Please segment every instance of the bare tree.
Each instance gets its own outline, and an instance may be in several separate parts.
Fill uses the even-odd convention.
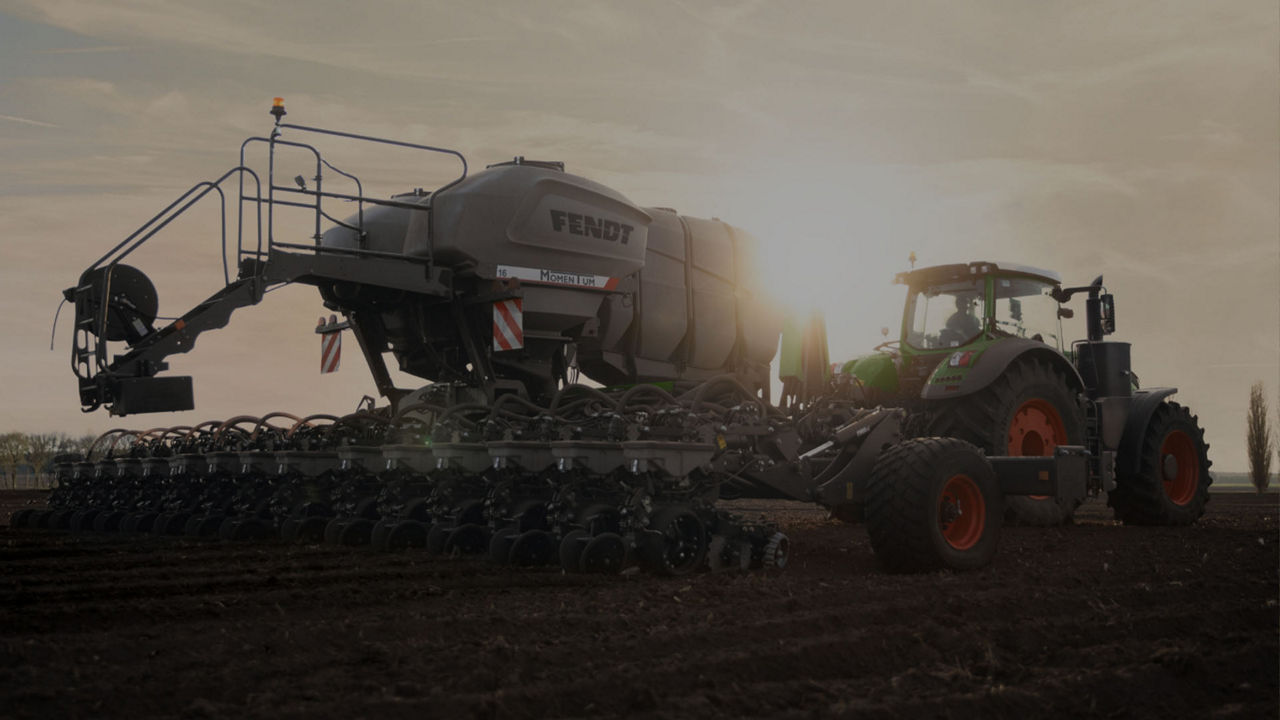
[[[24,433],[10,432],[0,435],[0,468],[6,480],[5,487],[16,487],[17,467],[25,461],[27,441]]]
[[[36,476],[36,485],[42,487],[41,478],[50,471],[50,464],[53,459],[60,451],[60,447],[66,443],[66,435],[62,433],[33,433],[27,435],[28,440],[27,449],[27,462],[31,465]]]
[[[59,451],[63,453],[76,454],[87,457],[90,448],[98,436],[94,434],[86,434],[67,438],[65,446]]]
[[[1249,407],[1247,417],[1247,453],[1249,464],[1249,470],[1252,483],[1259,493],[1265,491],[1269,485],[1273,448],[1275,442],[1269,419],[1268,406],[1262,381],[1251,386]]]

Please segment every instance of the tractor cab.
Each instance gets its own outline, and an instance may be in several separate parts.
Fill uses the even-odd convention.
[[[877,348],[880,352],[858,358],[844,365],[843,371],[854,375],[876,400],[888,400],[887,394],[901,402],[917,396],[943,360],[956,365],[968,365],[992,345],[1012,337],[1042,343],[1060,353],[1065,352],[1061,319],[1072,315],[1060,306],[1061,277],[1055,272],[1022,265],[979,261],[926,267],[897,274],[894,282],[908,287],[899,341],[886,342]]]
[[[1054,296],[1062,280],[1055,272],[1016,265],[976,262],[967,264],[937,266],[901,273],[895,279],[896,283],[907,285],[909,290],[902,326],[901,345],[916,353],[948,352],[987,340],[1016,337],[1038,340],[1063,351],[1059,305]]]

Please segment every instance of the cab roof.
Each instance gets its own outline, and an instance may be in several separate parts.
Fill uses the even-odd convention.
[[[899,273],[895,277],[894,282],[912,287],[936,284],[991,275],[1031,277],[1055,285],[1061,285],[1062,277],[1056,272],[1014,263],[986,261],[930,266]]]

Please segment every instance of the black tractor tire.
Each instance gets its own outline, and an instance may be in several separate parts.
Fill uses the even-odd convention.
[[[1143,436],[1137,474],[1117,477],[1115,490],[1109,493],[1108,504],[1114,508],[1116,518],[1129,525],[1181,526],[1193,523],[1202,516],[1209,498],[1209,490],[1212,480],[1209,470],[1208,447],[1197,417],[1180,404],[1166,401],[1156,409]]]
[[[987,566],[994,555],[999,539],[1004,499],[992,467],[978,447],[956,438],[914,438],[890,447],[879,456],[868,481],[866,522],[872,547],[882,567],[890,573],[924,572],[943,569],[972,570]]]
[[[1012,456],[1050,455],[1055,445],[1084,445],[1086,441],[1084,416],[1066,372],[1043,359],[1025,358],[1011,364],[1002,375],[984,389],[969,396],[933,403],[925,429],[925,435],[958,438],[977,446],[991,456]],[[1065,502],[1049,496],[1007,496],[1005,500],[1005,522],[1009,524],[1044,527],[1057,526],[1069,522],[1083,498]]]
[[[672,505],[658,510],[654,515],[640,545],[641,555],[650,569],[657,574],[667,576],[682,576],[695,572],[704,565],[709,543],[709,536],[703,523],[690,508],[679,505]]]

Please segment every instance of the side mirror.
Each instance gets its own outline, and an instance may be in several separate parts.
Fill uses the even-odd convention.
[[[1062,319],[1070,319],[1074,317],[1074,312],[1071,308],[1061,307],[1057,310],[1057,316]]]
[[[1010,314],[1012,319],[1016,322],[1021,322],[1023,318],[1022,311],[1022,304],[1017,298],[1010,298]]]
[[[1102,330],[1103,334],[1111,334],[1115,332],[1115,311],[1113,294],[1108,294],[1099,295],[1100,305],[1100,310]]]

